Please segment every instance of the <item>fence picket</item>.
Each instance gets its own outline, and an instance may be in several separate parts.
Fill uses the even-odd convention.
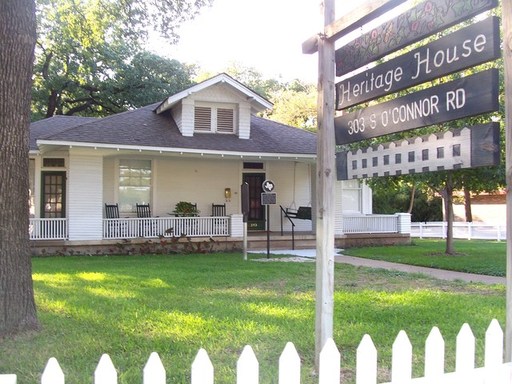
[[[300,384],[300,358],[292,342],[288,342],[285,347],[279,359],[279,384]]]
[[[158,353],[152,352],[146,364],[143,369],[143,384],[166,384],[166,372]]]
[[[493,319],[490,324],[486,332],[485,339],[485,364],[484,362],[486,368],[495,367],[503,363],[503,332],[497,320]]]
[[[320,353],[319,358],[319,384],[340,384],[340,354],[333,340],[334,339],[329,338],[326,342]]]
[[[402,383],[409,382],[412,377],[412,346],[408,337],[405,331],[401,330],[394,342],[392,348],[392,373],[391,375],[393,383]]]
[[[94,373],[94,384],[117,384],[117,372],[109,355],[104,353],[101,357],[99,362]]]
[[[0,384],[16,384],[17,382],[17,375],[13,374],[0,374]]]
[[[205,349],[201,348],[198,352],[192,364],[191,380],[191,384],[214,384],[214,369],[210,359]]]
[[[393,344],[392,353],[391,384],[436,383],[512,384],[512,363],[503,363],[503,331],[498,321],[493,319],[485,333],[485,367],[475,368],[475,337],[470,327],[466,322],[461,328],[456,339],[456,365],[455,372],[445,373],[445,342],[438,328],[433,327],[425,342],[425,368],[424,377],[412,379],[412,345],[405,331],[400,331]],[[377,384],[378,377],[377,360],[377,351],[371,337],[365,334],[357,349],[356,372],[356,384]],[[332,339],[328,339],[319,356],[319,365],[318,384],[337,384],[341,382],[340,353]],[[288,341],[279,359],[278,384],[300,384],[301,368],[301,360],[293,343]],[[259,384],[259,363],[251,346],[246,344],[237,362],[237,384]],[[214,384],[214,368],[206,350],[201,348],[194,359],[191,369],[191,384]],[[166,372],[158,353],[152,352],[143,369],[143,384],[166,384]],[[93,384],[117,384],[118,374],[108,354],[103,354],[100,359],[94,372]],[[57,360],[53,357],[48,360],[41,376],[41,384],[65,384],[65,376]],[[17,384],[17,376],[14,374],[0,374],[0,384]]]
[[[243,350],[237,362],[237,384],[259,384],[259,364],[257,359],[251,346],[246,345]]]
[[[356,384],[377,384],[377,351],[371,338],[369,334],[365,334],[362,339],[357,349],[356,368]]]
[[[41,384],[64,384],[65,382],[64,374],[56,358],[52,357],[48,361],[44,370],[41,377]]]
[[[432,379],[440,376],[444,374],[445,354],[445,345],[444,340],[438,327],[433,327],[427,338],[425,346],[425,369],[424,374],[426,378]]]
[[[456,372],[469,372],[473,370],[475,366],[475,338],[472,331],[470,327],[467,323],[464,323],[459,332],[456,339]]]

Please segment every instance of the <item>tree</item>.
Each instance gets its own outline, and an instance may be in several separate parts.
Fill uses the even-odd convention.
[[[29,330],[37,329],[39,325],[37,318],[32,284],[30,252],[28,233],[29,220],[28,193],[29,189],[28,174],[28,130],[30,119],[30,98],[33,56],[36,37],[35,5],[33,0],[3,0],[0,4],[0,162],[0,246],[0,337],[6,336]]]
[[[315,85],[311,85],[305,84],[297,80],[288,84],[282,89],[273,92],[271,97],[274,102],[274,106],[273,111],[268,115],[273,119],[285,124],[312,131],[316,131],[317,107],[317,89]]]
[[[154,27],[172,43],[179,39],[176,31],[180,23],[194,16],[201,7],[210,4],[212,0],[81,0],[37,0],[38,35],[34,76],[33,108],[34,118],[49,117],[55,114],[76,114],[102,116],[161,100],[163,96],[182,90],[190,85],[190,75],[194,68],[182,65],[176,61],[161,58],[143,51],[144,43],[147,39],[150,28]]]

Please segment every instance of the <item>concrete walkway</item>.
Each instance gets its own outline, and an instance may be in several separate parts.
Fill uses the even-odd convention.
[[[336,254],[334,258],[335,262],[365,267],[399,271],[409,273],[418,273],[439,279],[452,281],[457,280],[468,282],[476,282],[488,284],[506,284],[506,277],[491,276],[467,273],[410,265],[355,257]],[[271,254],[287,255],[309,259],[314,259],[316,256],[316,249],[301,249],[299,250],[271,250]],[[249,253],[256,253],[266,255],[266,251],[249,251]]]

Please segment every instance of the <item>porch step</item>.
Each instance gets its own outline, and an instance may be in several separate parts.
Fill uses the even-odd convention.
[[[270,249],[292,249],[292,238],[291,234],[285,234],[283,235],[271,233],[269,244]],[[316,237],[312,234],[296,234],[294,241],[294,249],[310,249],[316,247]],[[249,250],[260,250],[267,249],[267,238],[266,234],[248,234],[247,244]]]

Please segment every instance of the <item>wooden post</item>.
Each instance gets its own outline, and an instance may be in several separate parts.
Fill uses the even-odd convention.
[[[505,362],[512,362],[512,98],[509,93],[512,92],[512,0],[502,0],[503,49],[504,81],[505,132],[506,142],[506,178],[507,190],[506,194],[507,210],[506,216],[507,224],[506,234],[507,240],[507,260],[506,275],[507,279],[506,302],[505,352]]]
[[[318,369],[320,351],[327,340],[333,336],[334,247],[334,222],[335,200],[334,178],[336,177],[335,160],[334,111],[335,110],[334,99],[335,94],[334,85],[335,75],[334,42],[327,40],[322,33],[318,42],[319,61],[318,98],[317,165],[316,239],[316,311],[315,334],[315,361]],[[323,0],[324,25],[326,26],[333,22],[335,17],[334,0]]]

